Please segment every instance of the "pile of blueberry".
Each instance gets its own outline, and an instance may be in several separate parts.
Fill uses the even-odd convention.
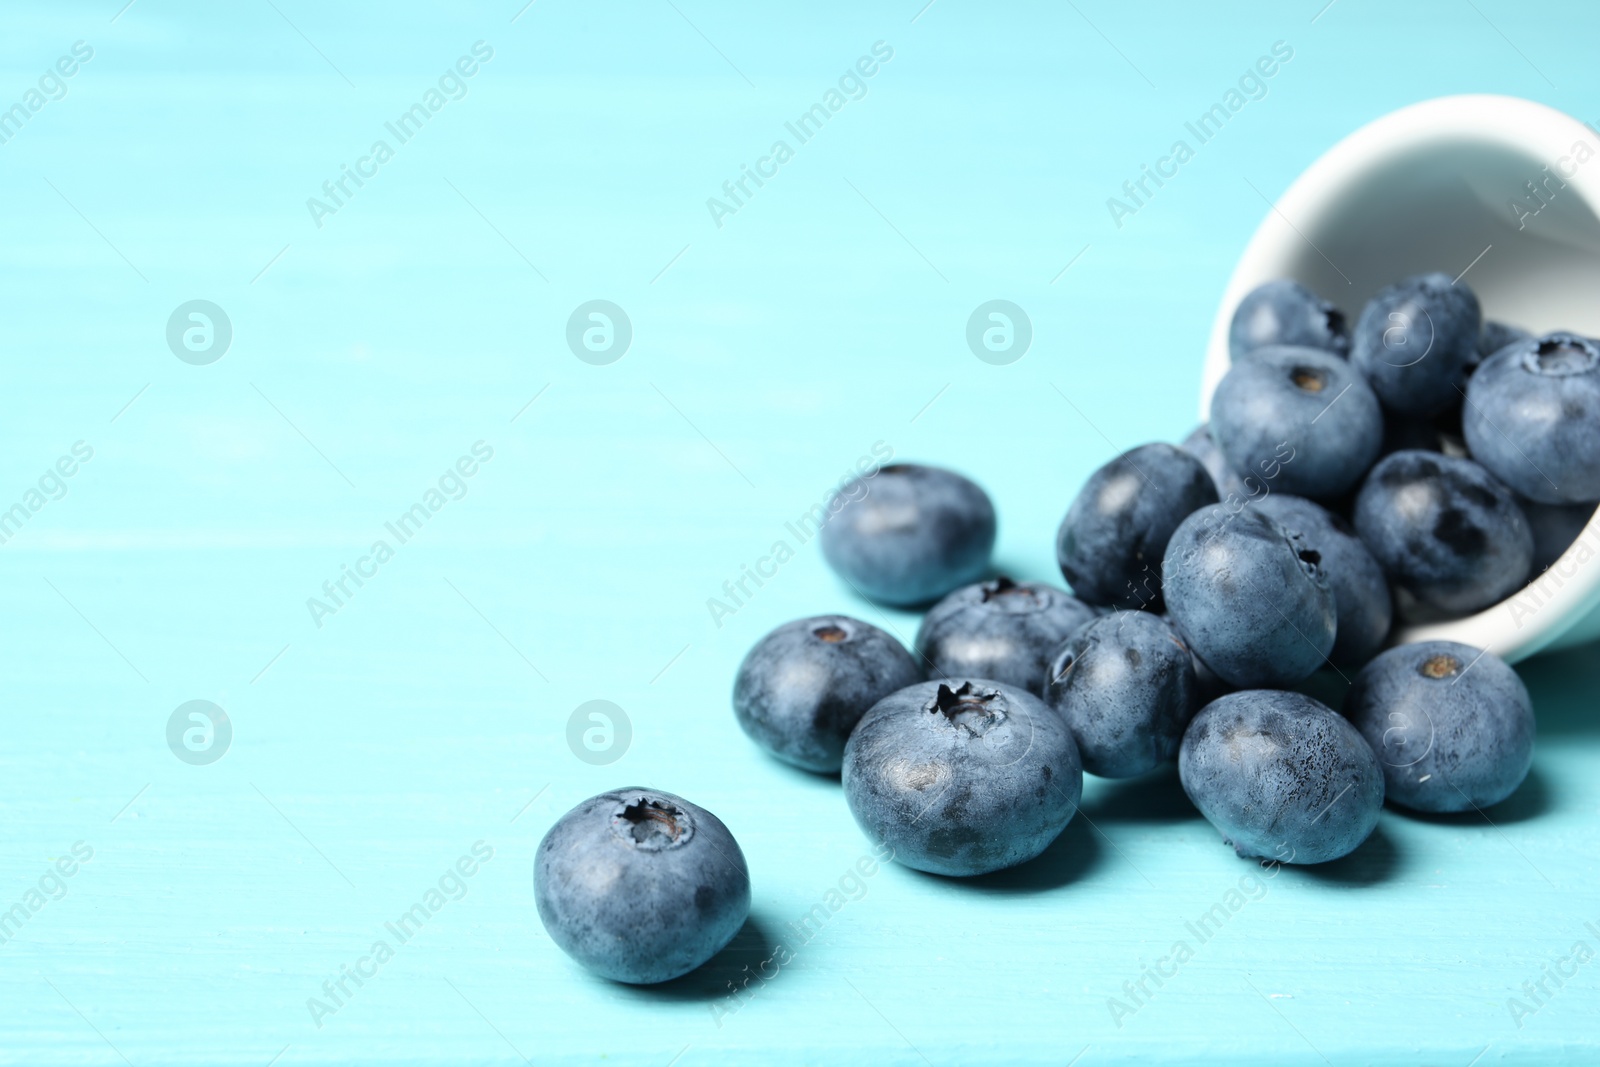
[[[1600,501],[1600,345],[1569,331],[1538,336],[1481,318],[1477,296],[1442,273],[1411,277],[1377,293],[1350,330],[1342,313],[1296,282],[1275,280],[1249,293],[1231,321],[1231,367],[1213,395],[1211,420],[1178,446],[1147,443],[1097,469],[1069,507],[1056,535],[1057,562],[1070,589],[988,575],[997,517],[986,492],[959,473],[906,463],[882,468],[845,490],[821,537],[826,561],[856,591],[881,604],[927,608],[911,650],[880,628],[841,614],[794,620],[765,635],[742,661],[732,694],[738,724],[766,752],[811,772],[840,775],[846,802],[863,831],[903,865],[945,876],[977,876],[1036,858],[1074,818],[1085,772],[1109,778],[1138,777],[1176,760],[1183,791],[1241,857],[1302,865],[1341,858],[1368,839],[1384,801],[1422,812],[1462,812],[1498,803],[1518,788],[1531,766],[1534,720],[1529,695],[1514,671],[1489,651],[1435,640],[1385,648],[1396,618],[1431,621],[1479,612],[1512,594],[1570,546]],[[667,980],[702,964],[732,939],[749,909],[749,875],[738,845],[716,817],[675,795],[635,787],[591,798],[560,820],[539,846],[535,876],[538,910],[556,944],[597,973],[630,983]],[[1297,690],[1323,668],[1355,672],[1340,713]]]

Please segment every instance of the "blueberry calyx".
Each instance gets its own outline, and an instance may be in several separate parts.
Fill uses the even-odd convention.
[[[1002,576],[985,583],[981,586],[980,603],[994,605],[998,609],[1010,614],[1020,614],[1042,611],[1049,607],[1053,598],[1048,590],[1016,583],[1008,577]]]
[[[1321,393],[1327,386],[1327,377],[1324,372],[1316,368],[1304,366],[1296,366],[1291,370],[1290,377],[1295,386],[1303,392],[1314,393]]]
[[[1436,680],[1458,675],[1461,671],[1462,665],[1456,657],[1446,653],[1441,653],[1431,657],[1419,666],[1418,672],[1425,677]]]
[[[1593,372],[1600,363],[1600,349],[1580,338],[1568,335],[1559,335],[1542,339],[1536,346],[1524,355],[1524,364],[1531,373],[1552,377],[1561,377]]]
[[[849,634],[845,629],[830,623],[812,629],[813,635],[824,643],[837,644],[848,639]]]
[[[640,795],[635,801],[618,803],[611,819],[611,828],[614,834],[629,846],[642,851],[658,851],[682,846],[694,833],[694,823],[688,812],[669,802]]]
[[[942,713],[948,722],[965,730],[973,737],[981,736],[1006,718],[1004,696],[996,689],[980,689],[968,680],[953,690],[946,684],[940,684],[933,699],[924,706],[929,713]]]
[[[1013,580],[1005,576],[1000,576],[996,580],[983,584],[981,601],[987,602],[992,598],[1007,595],[1012,595],[1028,592],[1019,588]]]
[[[1322,555],[1320,551],[1306,546],[1304,535],[1298,532],[1289,531],[1287,540],[1300,561],[1304,572],[1319,584],[1325,584],[1326,577],[1322,567]]]

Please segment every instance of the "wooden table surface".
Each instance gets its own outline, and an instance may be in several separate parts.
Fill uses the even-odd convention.
[[[1392,107],[1450,90],[1518,92],[1584,115],[1600,80],[1585,51],[1594,13],[1520,21],[1511,7],[1233,6],[927,7],[490,4],[403,7],[117,2],[9,8],[0,18],[0,105],[25,95],[80,39],[94,49],[1,147],[0,511],[20,504],[1,543],[0,1064],[614,1063],[1425,1064],[1593,1063],[1600,1054],[1600,669],[1592,647],[1524,664],[1541,729],[1532,777],[1486,818],[1423,819],[1385,811],[1377,835],[1347,861],[1273,875],[1235,858],[1185,801],[1174,775],[1087,784],[1080,817],[1038,862],[965,883],[874,865],[833,781],[786,770],[746,743],[727,707],[734,668],[753,641],[790,617],[843,610],[912,636],[917,618],[864,605],[833,579],[797,521],[873,448],[962,468],[990,489],[1002,518],[997,564],[1018,579],[1054,579],[1053,528],[1085,475],[1119,449],[1190,430],[1206,328],[1233,260],[1274,196],[1337,137]],[[627,783],[669,788],[718,813],[743,845],[755,885],[750,926],[712,965],[662,989],[629,989],[587,977],[552,946],[533,910],[530,863],[544,829],[584,796]],[[1268,87],[1118,227],[1105,203],[1280,39],[1294,48]],[[729,215],[706,207],[880,41],[894,54]],[[1001,297],[1024,307],[1033,335],[1024,358],[1000,367],[975,358],[964,335],[973,308]],[[632,338],[620,360],[596,366],[568,347],[568,319],[593,299],[624,308]],[[232,336],[217,354],[169,344],[168,320],[193,299],[220,308]],[[573,714],[595,699],[621,708],[607,761],[568,741]],[[441,105],[403,142],[385,127],[442,84]],[[184,741],[191,700],[224,709],[228,730]],[[374,171],[318,213],[343,165]],[[443,79],[481,41],[494,52],[468,77]]]

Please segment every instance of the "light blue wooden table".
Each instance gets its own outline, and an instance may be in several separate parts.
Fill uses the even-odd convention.
[[[1592,648],[1525,665],[1542,730],[1532,778],[1492,819],[1426,820],[1385,813],[1377,836],[1348,862],[1259,878],[1188,808],[1173,778],[1087,786],[1081,817],[1037,864],[964,885],[873,864],[834,784],[763,760],[734,728],[727,693],[743,650],[781,620],[838,609],[913,633],[912,615],[879,615],[839,586],[792,524],[873,446],[962,468],[989,487],[1002,514],[998,562],[1017,578],[1053,578],[1052,529],[1083,477],[1116,449],[1189,430],[1206,327],[1233,259],[1275,195],[1326,146],[1367,119],[1423,96],[1470,90],[1520,93],[1593,118],[1595,13],[1559,4],[1530,21],[1504,0],[1419,4],[1403,16],[1374,3],[1119,6],[807,5],[781,10],[711,3],[371,5],[98,1],[10,6],[0,17],[0,106],[21,105],[0,145],[0,509],[17,504],[1,544],[0,1063],[625,1063],[1272,1063],[1546,1064],[1600,1059],[1600,963],[1572,960],[1576,943],[1600,952],[1600,672]],[[542,831],[583,796],[629,782],[674,789],[719,813],[743,844],[754,878],[752,923],[723,958],[672,987],[639,991],[589,979],[552,948],[532,908],[531,857]],[[1280,40],[1294,56],[1119,227],[1105,205]],[[975,359],[964,336],[972,310],[994,298],[1021,305],[1033,330],[1028,353],[1007,366]],[[622,358],[601,366],[568,348],[568,318],[593,299],[623,308],[632,334]],[[622,708],[606,765],[569,744],[569,719],[592,699]],[[225,709],[228,733],[186,735],[191,700]],[[220,318],[168,320],[194,299],[218,306],[232,334],[218,359]],[[767,574],[714,619],[747,566]]]

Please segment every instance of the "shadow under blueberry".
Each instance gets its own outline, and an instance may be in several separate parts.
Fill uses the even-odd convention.
[[[1539,817],[1551,811],[1555,806],[1548,780],[1535,763],[1519,787],[1506,799],[1485,808],[1456,813],[1434,813],[1417,811],[1396,805],[1387,805],[1390,811],[1412,820],[1446,826],[1455,825],[1467,826],[1510,825]]]
[[[745,984],[757,985],[783,972],[769,963],[779,951],[779,941],[765,922],[752,913],[732,940],[723,950],[702,966],[676,979],[651,985],[633,985],[625,983],[607,983],[623,995],[645,999],[687,1002],[711,1002],[744,988]]]
[[[1302,872],[1311,879],[1329,884],[1353,887],[1365,887],[1379,884],[1392,879],[1400,868],[1401,853],[1380,822],[1368,839],[1349,854],[1339,859],[1318,864],[1284,865],[1283,870]]]
[[[1055,889],[1080,880],[1103,859],[1103,844],[1084,818],[1074,817],[1065,829],[1039,856],[1015,867],[969,878],[952,878],[936,875],[927,875],[955,885],[968,886],[978,890],[1001,893],[1029,893]]]
[[[1084,814],[1097,823],[1176,823],[1197,820],[1203,818],[1183,790],[1175,762],[1141,776],[1127,779],[1107,779],[1085,776],[1085,798],[1080,806]]]

